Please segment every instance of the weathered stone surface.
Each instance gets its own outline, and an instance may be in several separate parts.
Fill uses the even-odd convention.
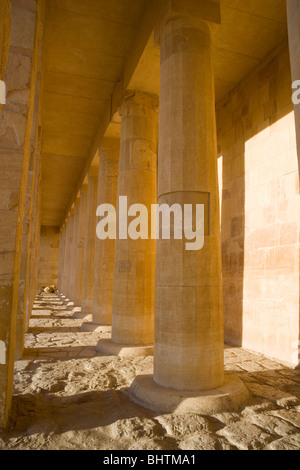
[[[25,307],[30,304],[32,291],[25,295],[27,274],[26,266],[29,228],[29,215],[26,204],[26,193],[28,198],[33,197],[30,186],[31,162],[31,152],[35,151],[36,147],[35,135],[36,125],[39,79],[38,75],[41,40],[42,6],[41,2],[34,2],[34,10],[27,10],[26,6],[17,1],[11,3],[9,22],[10,30],[6,22],[6,13],[3,17],[3,6],[7,8],[8,2],[1,2],[1,44],[0,49],[1,59],[1,79],[5,80],[15,74],[17,80],[22,82],[21,88],[25,93],[17,94],[14,98],[14,105],[10,108],[10,97],[8,93],[8,108],[1,109],[0,126],[1,178],[4,182],[2,186],[0,208],[1,208],[0,227],[1,257],[0,290],[0,341],[5,344],[6,356],[0,367],[0,428],[4,428],[7,421],[13,386],[14,356],[17,342],[18,356],[22,348],[23,334],[26,320]],[[4,41],[2,37],[3,27],[7,36]],[[20,80],[19,66],[24,77]],[[6,48],[9,39],[8,61]],[[22,113],[18,108],[18,103],[22,107]],[[15,337],[18,325],[18,338]]]
[[[233,344],[242,344],[249,349],[259,351],[287,363],[297,362],[297,351],[292,348],[298,340],[299,300],[295,294],[299,289],[299,180],[293,106],[291,99],[291,78],[288,47],[286,43],[275,52],[265,58],[258,68],[251,73],[238,87],[217,104],[217,127],[219,150],[220,180],[220,189],[223,194],[222,203],[222,244],[225,340]],[[294,66],[297,71],[297,43],[299,34],[296,30],[299,9],[297,1],[289,0],[293,14],[290,19]],[[239,364],[245,371],[250,364]],[[283,321],[283,309],[289,320]],[[251,364],[258,371],[261,365]]]
[[[214,429],[214,425],[206,419],[198,415],[190,413],[186,413],[186,414],[182,416],[176,415],[165,415],[158,418],[159,421],[169,435],[177,436],[181,438],[190,435],[200,433],[208,433]]]
[[[170,17],[160,29],[160,92],[159,115],[158,182],[158,204],[179,204],[182,209],[185,204],[204,204],[204,245],[201,250],[191,251],[186,249],[185,240],[176,240],[173,233],[169,240],[158,239],[156,247],[155,314],[154,381],[159,385],[171,389],[196,391],[213,389],[221,386],[224,380],[223,351],[223,315],[221,285],[221,253],[219,199],[217,188],[217,170],[216,166],[217,146],[215,117],[214,74],[212,58],[212,40],[210,28],[202,19],[175,15]],[[182,316],[182,305],[188,314]],[[189,2],[196,7],[197,2]]]
[[[294,426],[278,418],[265,414],[253,414],[250,418],[252,423],[260,427],[265,430],[269,433],[273,435],[285,436],[297,432],[297,428]]]
[[[300,410],[290,409],[285,409],[281,410],[277,410],[272,412],[271,414],[280,418],[286,421],[299,428],[300,428]]]
[[[59,250],[59,232],[57,227],[41,227],[40,250],[39,262],[38,269],[38,289],[57,285],[58,260]]]
[[[233,445],[242,450],[256,450],[260,449],[266,445],[274,439],[274,437],[261,429],[261,428],[255,425],[244,421],[234,423],[227,426],[222,430],[217,432],[217,434],[223,436]]]
[[[271,450],[282,451],[287,450],[294,451],[298,451],[300,447],[300,433],[298,433],[293,435],[289,436],[276,440],[267,446],[266,446],[264,450]]]
[[[93,322],[104,325],[111,325],[112,321],[113,290],[114,278],[115,240],[111,239],[103,240],[99,240],[94,234],[94,244],[95,258],[94,265],[93,284],[96,288],[93,289],[92,309],[93,318]],[[120,141],[117,139],[104,139],[99,157],[100,161],[98,176],[97,206],[101,204],[110,204],[117,208],[118,175],[120,151]]]
[[[264,397],[280,406],[295,406],[299,404],[298,398],[275,388],[271,387],[267,385],[252,383],[247,383],[248,387],[255,396]]]
[[[100,338],[108,337],[103,333],[84,333],[79,330],[83,320],[72,318],[72,311],[63,310],[65,316],[57,317],[56,308],[61,302],[56,294],[41,293],[36,300],[48,307],[48,318],[31,317],[30,329],[26,337],[25,359],[15,363],[15,386],[11,430],[0,442],[0,449],[28,449],[49,448],[106,449],[208,450],[267,449],[296,449],[299,444],[299,407],[283,408],[265,398],[253,398],[240,413],[222,413],[212,416],[203,416],[192,413],[186,414],[171,413],[162,415],[149,413],[129,400],[127,390],[136,374],[141,374],[153,365],[153,357],[118,358],[114,357],[102,357],[96,354],[95,345]],[[242,349],[226,347],[228,359],[242,357],[246,360],[262,363],[264,358]],[[284,374],[279,374],[280,364],[274,363],[274,373],[283,378]],[[286,369],[289,379],[297,376],[297,371]],[[277,395],[276,387],[269,386]],[[263,380],[259,374],[256,379]]]
[[[95,216],[97,208],[98,182],[98,178],[99,166],[94,166],[90,168],[88,175],[87,202],[87,214],[84,241],[85,245],[84,246],[83,274],[82,281],[82,297],[81,302],[82,310],[87,314],[93,314],[94,277],[95,273],[95,244],[96,224],[97,220]]]
[[[135,346],[152,346],[154,341],[154,305],[155,283],[155,250],[156,242],[151,237],[151,232],[148,226],[146,239],[133,240],[128,235],[128,239],[117,238],[115,245],[113,292],[112,305],[112,343]],[[158,131],[158,97],[130,89],[125,96],[120,112],[122,116],[121,132],[117,206],[120,210],[119,197],[127,195],[128,208],[134,204],[143,204],[151,214],[151,205],[157,203],[157,153]]]

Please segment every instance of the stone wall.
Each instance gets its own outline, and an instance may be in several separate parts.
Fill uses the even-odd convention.
[[[225,341],[235,345],[240,345],[292,364],[297,364],[297,342],[299,338],[299,219],[300,209],[298,168],[288,46],[284,43],[217,105],[217,121],[220,164],[222,161],[222,216],[222,239]]]
[[[289,41],[289,47],[291,63],[291,67],[292,81],[300,81],[300,26],[299,28],[300,20],[300,2],[297,0],[287,0],[288,29]],[[300,105],[299,103],[294,106],[296,126],[296,130],[298,150],[299,174],[300,179]]]
[[[5,21],[5,31],[10,31],[10,35],[6,37],[4,54],[1,51],[1,72],[7,88],[7,103],[2,108],[0,116],[0,159],[1,163],[0,186],[0,251],[1,255],[0,270],[0,342],[5,351],[5,356],[0,365],[0,429],[6,425],[13,389],[14,360],[15,356],[17,319],[20,296],[24,294],[23,284],[20,275],[22,259],[23,229],[23,222],[25,218],[27,189],[29,180],[30,160],[34,145],[32,138],[35,126],[35,122],[39,76],[42,25],[44,8],[44,2],[33,0],[27,1],[15,0],[11,2],[3,2],[6,6]],[[0,14],[4,13],[1,8]]]
[[[59,231],[57,227],[46,227],[42,226],[40,236],[40,253],[38,273],[38,289],[48,286],[53,285],[57,286],[58,269],[59,247]]]

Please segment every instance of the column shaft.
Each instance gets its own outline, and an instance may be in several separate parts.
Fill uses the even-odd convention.
[[[94,278],[93,315],[93,322],[102,325],[111,325],[112,321],[113,288],[114,278],[115,239],[98,240],[95,233],[95,255]],[[120,141],[116,139],[105,139],[102,144],[100,155],[100,160],[98,180],[98,205],[103,204],[110,204],[115,207],[117,203],[117,189],[120,147]]]
[[[96,219],[97,200],[98,190],[98,177],[99,167],[90,167],[88,175],[87,206],[87,213],[84,250],[83,273],[84,273],[82,281],[82,299],[81,301],[82,311],[87,314],[92,314],[93,312],[94,273],[95,261]]]
[[[122,120],[121,129],[121,140],[118,191],[118,201],[120,196],[127,196],[128,209],[132,204],[143,204],[148,210],[148,239],[143,239],[134,240],[129,238],[125,240],[117,238],[115,252],[113,305],[112,332],[112,342],[123,345],[141,346],[153,344],[154,336],[154,300],[155,278],[155,240],[151,240],[150,229],[151,205],[156,204],[157,190],[157,149],[158,127],[158,102],[157,98],[141,92],[128,92],[121,109]],[[118,213],[120,208],[118,204]],[[133,220],[129,218],[129,222]]]
[[[63,265],[62,286],[62,292],[67,298],[68,296],[68,281],[69,277],[68,262],[68,255],[70,243],[70,224],[71,214],[69,214],[68,218],[65,224],[65,247],[63,257]]]
[[[74,301],[76,306],[81,306],[82,283],[83,275],[84,247],[85,239],[86,219],[87,197],[87,185],[84,185],[80,193],[80,202],[78,218],[77,238],[75,246],[75,261],[74,272],[75,276],[74,295]]]
[[[65,232],[64,227],[60,233],[59,246],[59,255],[58,274],[58,278],[57,287],[60,293],[62,292],[62,288],[63,268],[63,264],[65,245]]]
[[[208,25],[198,18],[174,16],[161,29],[161,68],[158,169],[158,203],[179,204],[184,212],[184,204],[205,204],[205,246],[199,251],[187,251],[186,240],[175,240],[171,234],[171,240],[159,240],[157,244],[156,273],[154,380],[159,385],[177,390],[197,391],[218,388],[223,382],[223,346],[221,252],[219,217],[219,202],[217,178],[217,156],[214,85],[211,33]]]
[[[68,244],[66,252],[66,294],[70,301],[71,299],[72,301],[71,296],[72,292],[71,292],[72,270],[72,264],[74,259],[73,244],[74,233],[75,215],[75,208],[72,208],[71,211],[70,217],[68,223]]]
[[[80,197],[78,197],[75,202],[74,215],[73,231],[72,238],[71,255],[70,270],[70,300],[75,303],[76,276],[76,267],[77,261],[76,256],[77,246],[79,235],[79,219]]]
[[[0,430],[6,427],[13,390],[13,382],[16,339],[16,327],[19,292],[19,281],[21,262],[22,238],[26,192],[30,160],[31,144],[31,137],[34,124],[35,102],[35,94],[38,81],[38,66],[41,42],[42,2],[33,1],[29,4],[25,2],[6,2],[1,2],[0,11],[1,15],[0,50],[0,79],[5,81],[7,88],[7,105],[1,107],[0,148],[1,171],[0,180],[1,193],[0,202],[0,229],[1,251],[0,278]],[[22,21],[22,35],[18,29]],[[16,90],[22,90],[21,96]]]

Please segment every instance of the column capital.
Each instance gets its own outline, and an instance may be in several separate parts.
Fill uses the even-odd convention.
[[[147,93],[136,90],[127,90],[123,98],[122,104],[120,108],[120,114],[123,118],[128,112],[132,112],[134,108],[139,112],[138,110],[143,108],[147,109],[151,109],[158,112],[159,100],[157,95]]]
[[[166,0],[164,4],[160,8],[159,19],[155,33],[155,41],[159,44],[162,27],[167,23],[173,20],[180,19],[186,23],[186,26],[191,25],[204,29],[213,29],[221,24],[221,8],[219,0]]]

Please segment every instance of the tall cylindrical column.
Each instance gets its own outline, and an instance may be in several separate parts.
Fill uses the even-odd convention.
[[[64,261],[64,257],[66,245],[66,233],[65,226],[64,226],[60,233],[59,248],[59,256],[58,275],[57,288],[60,293],[60,295],[63,291],[63,281]]]
[[[63,257],[63,263],[62,284],[62,292],[66,299],[68,298],[69,294],[68,285],[69,287],[69,262],[70,258],[68,258],[70,246],[70,234],[71,218],[71,214],[69,214],[68,218],[65,223],[65,247]]]
[[[82,297],[81,302],[82,312],[88,315],[93,313],[94,272],[95,260],[96,221],[97,198],[98,190],[98,176],[99,166],[92,166],[88,173],[87,205],[87,210],[84,249],[83,273],[82,282]]]
[[[223,375],[223,336],[221,251],[217,162],[214,83],[211,31],[208,23],[199,17],[200,13],[217,23],[220,21],[220,7],[217,3],[201,1],[200,10],[198,0],[170,0],[168,11],[160,29],[161,63],[158,169],[158,204],[174,210],[175,218],[163,223],[163,229],[170,228],[170,236],[161,236],[157,242],[155,304],[154,374],[137,376],[130,389],[132,399],[155,411],[162,412],[197,412],[201,414],[212,414],[228,409],[238,409],[248,398],[246,387],[237,377]],[[192,208],[194,213],[192,222],[190,216]],[[195,220],[198,208],[200,217]],[[179,223],[181,217],[184,224]]]
[[[74,292],[74,300],[75,306],[80,307],[81,305],[82,282],[83,276],[83,267],[84,245],[86,222],[87,195],[87,186],[88,185],[84,184],[81,189],[80,194],[80,201],[78,217],[77,239],[75,243],[75,250],[74,254],[75,258],[74,275],[75,275]]]
[[[154,300],[155,278],[155,240],[151,239],[150,225],[151,211],[151,205],[156,204],[157,190],[157,149],[158,127],[158,97],[136,91],[128,91],[121,109],[122,122],[118,190],[118,207],[117,214],[126,220],[128,212],[128,228],[136,214],[130,212],[131,206],[138,204],[143,205],[148,212],[145,216],[147,235],[133,240],[129,229],[126,238],[126,233],[117,233],[115,248],[114,281],[112,323],[112,343],[120,346],[133,347],[153,346],[154,334]],[[123,209],[120,198],[128,197]],[[137,216],[143,215],[137,212]],[[120,224],[116,226],[120,230]]]
[[[76,238],[76,223],[78,215],[78,199],[74,205],[74,208],[71,209],[70,224],[69,240],[67,264],[68,266],[68,276],[67,281],[68,297],[70,301],[74,301],[73,295],[74,275],[74,241]]]
[[[113,286],[114,278],[115,239],[111,239],[101,240],[96,237],[96,230],[95,233],[95,258],[94,281],[93,314],[93,323],[97,325],[111,326],[112,318]],[[101,146],[98,181],[98,191],[97,206],[104,204],[109,204],[116,208],[117,202],[118,168],[119,170],[120,142],[118,139],[104,139]]]
[[[204,204],[204,247],[197,251],[187,251],[186,240],[159,240],[157,244],[155,324],[154,381],[159,385],[179,390],[202,390],[218,388],[223,382],[223,338],[221,252],[217,163],[214,81],[211,34],[209,26],[200,19],[189,17],[173,17],[161,29],[161,67],[158,172],[158,203],[179,204],[184,212],[184,204]]]

